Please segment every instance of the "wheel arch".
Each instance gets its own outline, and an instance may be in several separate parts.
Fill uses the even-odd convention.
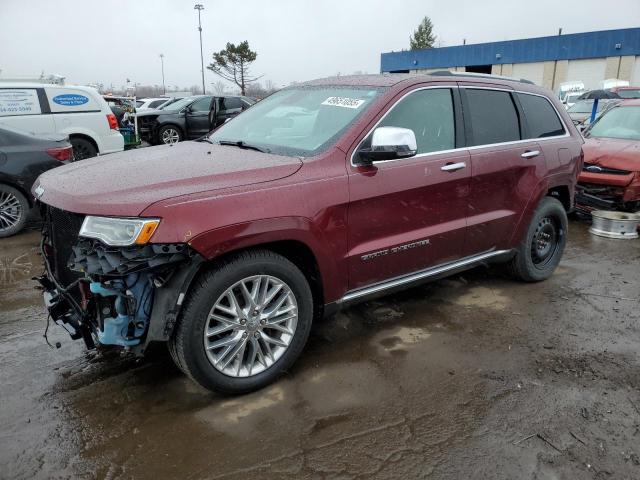
[[[9,181],[4,178],[0,178],[0,185],[4,185],[15,189],[19,191],[25,197],[30,208],[34,208],[35,202],[31,194],[21,185],[17,183]]]
[[[101,150],[96,140],[91,136],[85,133],[71,133],[69,134],[69,138],[71,141],[74,137],[75,138],[83,139],[90,142],[96,149],[99,155],[101,151]]]
[[[186,138],[185,129],[180,125],[179,124],[172,121],[168,121],[158,125],[157,128],[157,139],[160,143],[160,133],[163,128],[168,127],[173,127],[177,129],[180,133],[182,136],[182,141],[186,140]]]

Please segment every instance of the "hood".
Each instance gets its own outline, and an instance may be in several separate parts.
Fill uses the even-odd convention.
[[[597,165],[614,169],[631,171],[636,172],[640,171],[640,141],[619,139],[603,138],[586,138],[583,146],[584,158],[585,164]]]
[[[205,142],[182,142],[177,144],[140,149],[107,155],[80,161],[45,172],[34,184],[33,192],[40,201],[57,208],[77,213],[116,216],[136,216],[153,203],[175,197],[201,192],[243,186],[272,181],[292,175],[301,167],[302,163],[298,157],[279,156],[230,146],[213,145]]]

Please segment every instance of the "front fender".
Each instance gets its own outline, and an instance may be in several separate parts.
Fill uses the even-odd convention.
[[[346,288],[346,274],[344,264],[331,246],[335,247],[334,242],[329,241],[324,232],[310,220],[304,217],[278,217],[241,223],[223,227],[205,232],[194,237],[188,244],[205,258],[210,260],[235,251],[253,247],[257,247],[276,242],[293,241],[303,244],[311,251],[315,258],[321,276],[325,303],[334,301],[341,297]]]

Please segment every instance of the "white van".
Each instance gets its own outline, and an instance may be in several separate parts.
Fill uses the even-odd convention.
[[[74,156],[76,160],[124,150],[124,139],[118,130],[118,123],[107,103],[97,91],[90,87],[21,82],[9,82],[1,81],[0,86],[0,125],[4,125],[36,135],[55,133],[67,134],[74,149]]]

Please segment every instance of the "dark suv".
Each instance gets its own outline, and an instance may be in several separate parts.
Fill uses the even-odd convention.
[[[202,386],[227,393],[247,392],[264,386],[293,364],[305,345],[312,321],[352,303],[491,262],[507,262],[516,278],[530,282],[548,279],[560,261],[567,235],[567,211],[572,208],[576,179],[582,167],[582,139],[553,93],[530,84],[493,77],[447,75],[417,76],[399,74],[328,78],[286,88],[268,97],[201,140],[112,155],[109,161],[91,160],[43,173],[35,189],[45,216],[43,251],[47,274],[40,279],[51,317],[91,347],[96,343],[122,346],[141,356],[152,342],[166,342],[177,365]]]
[[[157,110],[153,109],[143,110],[137,113],[139,131],[142,139],[154,145],[159,144],[172,144],[183,140],[196,139],[205,135],[229,119],[240,113],[255,103],[251,98],[240,96],[229,96],[217,97],[205,95],[186,97]]]

